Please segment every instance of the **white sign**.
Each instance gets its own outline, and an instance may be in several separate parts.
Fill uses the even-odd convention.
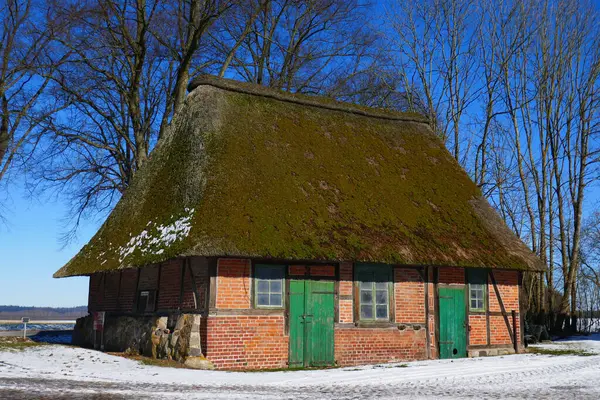
[[[104,324],[105,318],[105,313],[106,312],[103,311],[99,312],[94,312],[93,315],[94,319],[93,320],[93,330],[96,331],[103,331]]]
[[[21,320],[24,325],[23,337],[25,340],[26,336],[27,328],[27,324],[30,320],[30,318],[28,317],[22,317],[22,319]]]

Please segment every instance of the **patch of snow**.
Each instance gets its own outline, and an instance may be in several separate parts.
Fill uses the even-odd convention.
[[[195,209],[185,208],[184,210],[185,214],[171,223],[165,224],[158,224],[152,221],[148,222],[145,229],[135,236],[130,232],[131,239],[123,246],[121,246],[116,250],[119,256],[119,264],[138,249],[143,254],[151,252],[155,254],[162,254],[164,251],[164,247],[168,247],[177,241],[183,240],[188,236],[192,226],[191,222]],[[104,252],[98,256],[99,261],[103,258]],[[109,251],[112,251],[112,244],[110,244]],[[107,260],[104,258],[101,265]]]
[[[571,355],[555,356],[530,354],[450,360],[438,360],[321,370],[285,371],[252,373],[179,369],[143,365],[135,361],[91,350],[65,346],[42,346],[16,352],[0,351],[0,399],[3,385],[16,385],[26,391],[28,386],[39,384],[40,380],[49,393],[58,386],[75,394],[90,390],[95,393],[124,390],[128,397],[151,398],[207,398],[233,399],[268,398],[331,399],[382,398],[386,399],[407,398],[421,399],[447,397],[454,398],[541,398],[556,399],[584,398],[595,399],[600,398],[600,388],[596,383],[600,378],[600,355],[585,357]],[[600,349],[600,334],[584,338],[577,337],[546,346],[577,345],[586,350]]]

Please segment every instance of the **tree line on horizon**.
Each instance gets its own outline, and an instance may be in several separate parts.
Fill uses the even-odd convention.
[[[67,307],[44,307],[24,306],[4,305],[0,305],[0,319],[15,320],[19,320],[23,317],[35,318],[60,319],[69,319],[78,318],[87,315],[87,306]]]
[[[387,0],[379,3],[360,0],[95,0],[72,1],[0,0],[0,184],[22,180],[34,196],[57,194],[69,202],[71,221],[64,240],[73,236],[81,220],[107,215],[150,155],[184,101],[189,80],[203,72],[286,91],[325,96],[369,106],[416,112],[427,116],[432,128],[509,225],[547,265],[546,273],[525,275],[523,305],[543,322],[557,329],[576,326],[575,318],[579,311],[600,310],[600,213],[593,195],[597,188],[600,115],[600,25],[598,4],[591,0]]]

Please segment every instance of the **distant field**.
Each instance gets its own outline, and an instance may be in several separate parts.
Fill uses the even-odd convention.
[[[13,323],[21,320],[22,317],[28,317],[33,321],[52,321],[55,323],[59,321],[73,321],[80,317],[87,315],[87,306],[69,307],[65,308],[45,307],[32,307],[22,306],[0,305],[0,321],[9,321]]]
[[[62,320],[64,321],[33,321],[27,324],[28,331],[45,331],[68,330],[72,330],[76,321]],[[0,320],[0,332],[7,331],[22,331],[24,327],[23,323],[12,321],[4,321]]]

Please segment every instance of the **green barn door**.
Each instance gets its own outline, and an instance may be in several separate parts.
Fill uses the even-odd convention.
[[[305,280],[290,280],[290,291],[289,295],[290,303],[289,328],[290,332],[289,341],[289,368],[303,367],[305,358],[305,284]]]
[[[466,356],[466,317],[465,292],[463,288],[445,288],[439,287],[439,321],[440,325],[439,330],[440,335],[439,339],[440,351],[440,358],[444,359],[449,358],[461,358]]]
[[[334,365],[334,283],[326,281],[306,280],[291,280],[290,285],[290,336],[289,367],[309,367]]]

